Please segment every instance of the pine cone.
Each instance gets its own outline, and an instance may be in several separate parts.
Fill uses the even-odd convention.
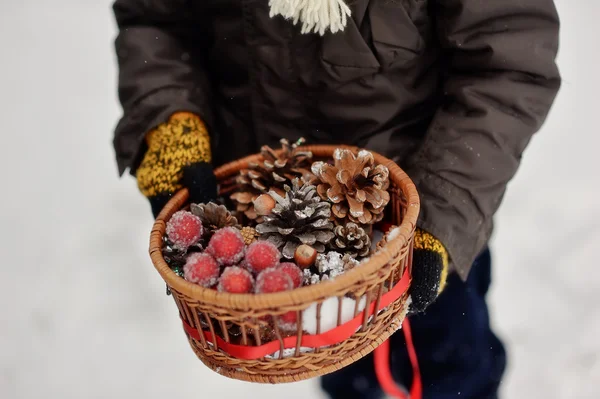
[[[319,252],[324,252],[325,246],[334,236],[333,225],[330,221],[331,211],[331,206],[328,202],[322,201],[317,194],[315,186],[306,184],[300,187],[300,179],[293,179],[293,187],[285,186],[286,194],[284,198],[272,190],[270,194],[277,202],[270,215],[264,216],[264,222],[256,226],[256,230],[262,237],[275,244],[279,249],[283,248],[282,253],[285,258],[292,259],[297,247],[302,244],[310,245]]]
[[[383,217],[383,210],[389,201],[390,196],[387,190],[389,186],[389,169],[383,165],[375,165],[373,154],[363,149],[356,156],[349,149],[337,149],[334,153],[334,165],[321,162],[315,162],[312,167],[312,171],[320,181],[317,187],[318,194],[324,199],[333,203],[332,210],[335,217],[342,220],[347,219],[354,223],[367,224],[373,224],[379,222]]]
[[[255,229],[251,227],[247,226],[246,226],[241,229],[241,234],[243,238],[246,245],[249,245],[256,241],[258,235]]]
[[[201,219],[203,226],[209,238],[215,231],[225,227],[235,227],[239,228],[238,221],[225,206],[211,202],[207,204],[191,204],[190,211]]]
[[[355,223],[350,222],[345,225],[339,225],[334,228],[335,237],[331,240],[330,245],[331,249],[344,253],[352,257],[364,257],[368,255],[370,251],[371,241],[367,232],[361,227]]]
[[[248,169],[241,170],[236,180],[240,190],[229,197],[236,203],[236,210],[243,213],[252,221],[260,218],[256,213],[252,201],[256,199],[260,194],[267,193],[272,190],[281,195],[285,194],[284,185],[290,185],[295,178],[310,180],[315,179],[310,170],[312,159],[312,153],[308,151],[301,151],[297,148],[306,141],[302,138],[291,145],[285,138],[280,140],[282,148],[278,156],[276,151],[266,145],[261,148],[262,162],[250,164]]]

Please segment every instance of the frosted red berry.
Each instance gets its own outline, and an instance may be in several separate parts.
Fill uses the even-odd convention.
[[[275,267],[278,265],[282,255],[275,245],[267,241],[256,241],[247,248],[245,258],[245,262],[249,269],[255,273],[259,273],[266,269]]]
[[[220,272],[220,268],[216,260],[210,255],[206,253],[194,253],[189,255],[183,268],[184,272],[184,276],[186,280],[204,287],[212,287],[217,283]]]
[[[279,264],[278,269],[286,273],[292,280],[294,288],[298,288],[302,285],[303,277],[303,273],[301,269],[295,264],[291,262],[286,262]]]
[[[258,276],[256,280],[256,287],[255,289],[256,293],[272,293],[290,290],[293,289],[293,283],[291,278],[284,272],[275,268],[271,268],[262,271]]]
[[[168,239],[172,242],[174,247],[182,250],[186,250],[191,246],[197,243],[203,235],[204,229],[200,218],[185,210],[177,211],[166,224],[166,232]]]
[[[219,279],[218,289],[220,292],[237,293],[248,293],[253,291],[254,285],[254,280],[250,272],[239,267],[232,266],[225,268]]]
[[[231,227],[227,227],[218,230],[214,233],[210,240],[206,250],[209,253],[216,259],[219,264],[228,266],[237,264],[244,256],[245,243],[240,231],[238,229]]]
[[[277,318],[277,323],[280,328],[288,331],[295,330],[297,326],[297,312],[295,311],[290,311],[278,317]]]

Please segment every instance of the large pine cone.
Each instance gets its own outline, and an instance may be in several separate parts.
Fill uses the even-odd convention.
[[[375,165],[373,153],[362,149],[356,156],[349,149],[337,149],[334,153],[334,165],[321,162],[315,162],[312,167],[312,171],[320,181],[317,187],[318,194],[324,199],[333,203],[332,210],[335,217],[342,220],[347,219],[353,222],[363,224],[373,224],[379,222],[383,217],[383,210],[389,201],[390,196],[387,190],[389,186],[389,169],[383,165]]]
[[[248,169],[241,170],[236,180],[239,190],[230,197],[236,204],[236,210],[243,213],[251,220],[260,219],[254,209],[253,202],[260,194],[276,191],[279,195],[284,195],[284,185],[291,185],[293,180],[299,178],[308,181],[315,179],[311,171],[312,155],[311,151],[301,151],[297,148],[306,141],[302,138],[291,145],[287,139],[280,139],[282,147],[280,154],[268,146],[261,147],[262,162],[250,164]]]
[[[215,231],[225,227],[233,227],[240,228],[237,218],[233,216],[225,206],[211,202],[207,204],[191,204],[190,211],[201,219],[202,224],[209,236],[211,236]]]
[[[367,256],[370,252],[371,244],[371,240],[367,232],[361,227],[355,223],[350,222],[345,225],[339,225],[334,228],[335,237],[331,240],[330,245],[332,249],[343,253],[355,258],[358,256],[363,257]]]
[[[269,215],[264,216],[264,221],[256,226],[256,230],[262,237],[273,243],[280,249],[285,258],[292,259],[297,247],[302,244],[310,245],[319,252],[324,252],[326,244],[334,237],[333,228],[333,223],[329,220],[331,216],[331,205],[327,202],[321,200],[317,194],[315,186],[307,184],[300,186],[300,179],[294,179],[292,187],[284,186],[286,193],[284,198],[272,190],[269,194],[276,200],[276,205]]]

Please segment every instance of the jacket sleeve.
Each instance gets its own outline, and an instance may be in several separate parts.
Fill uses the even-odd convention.
[[[210,130],[212,123],[212,114],[209,101],[210,89],[205,60],[209,39],[203,28],[202,16],[192,10],[191,0],[116,0],[112,6],[119,31],[115,44],[119,68],[118,85],[119,98],[123,109],[123,115],[117,125],[113,142],[120,176],[129,167],[133,175],[145,148],[144,135],[160,124],[167,121],[170,115],[180,111],[190,112],[200,116]]]
[[[422,207],[418,226],[437,237],[447,247],[452,267],[465,279],[471,264],[490,238],[494,215],[498,208],[508,183],[516,173],[522,155],[532,136],[543,124],[560,86],[560,77],[555,61],[558,45],[559,18],[552,0],[515,0],[493,1],[467,0],[442,0],[436,3],[435,17],[440,41],[447,54],[447,74],[443,81],[443,99],[432,121],[422,147],[409,161],[406,168],[420,192]]]

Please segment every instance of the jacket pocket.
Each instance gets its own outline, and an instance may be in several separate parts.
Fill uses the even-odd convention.
[[[368,11],[368,17],[370,22],[374,51],[383,70],[400,67],[408,65],[422,53],[425,48],[424,35],[429,34],[430,27],[426,0],[371,0]]]
[[[430,23],[427,10],[427,0],[359,0],[351,6],[353,10],[353,17],[349,19],[346,29],[335,34],[327,34],[322,38],[321,51],[321,64],[326,73],[337,82],[345,82],[390,69],[402,68],[411,64],[425,49],[425,39],[430,33]],[[364,23],[368,23],[368,33],[364,32]]]
[[[320,59],[322,67],[330,77],[337,82],[345,82],[357,79],[367,75],[371,75],[378,72],[381,68],[380,64],[372,49],[361,33],[359,27],[366,13],[369,0],[360,0],[350,6],[353,12],[352,17],[348,19],[348,23],[344,31],[333,34],[329,33],[325,34],[321,40],[321,50]]]

